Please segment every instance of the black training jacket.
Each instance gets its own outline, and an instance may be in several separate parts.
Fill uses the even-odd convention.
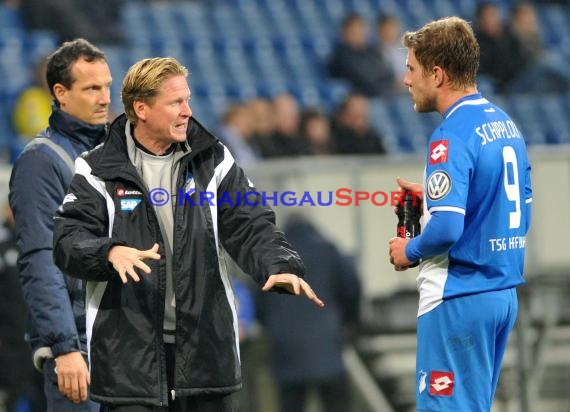
[[[153,271],[147,275],[140,271],[141,281],[122,284],[119,276],[107,260],[109,248],[119,243],[146,251],[157,241],[162,252],[165,248],[154,207],[148,200],[148,191],[128,157],[125,130],[128,121],[123,115],[112,123],[107,141],[76,161],[76,172],[67,195],[55,218],[54,241],[55,262],[64,273],[87,280],[87,330],[90,355],[92,399],[103,403],[163,405],[167,404],[167,384],[162,332],[166,281],[164,258],[145,261]],[[241,385],[236,310],[230,281],[220,249],[225,248],[237,263],[261,285],[271,274],[288,272],[303,275],[302,261],[275,225],[275,215],[269,207],[248,205],[238,201],[238,194],[256,190],[225,147],[192,117],[189,123],[187,142],[180,145],[187,153],[181,160],[176,187],[183,188],[182,194],[197,191],[187,197],[172,193],[170,201],[176,204],[174,212],[173,272],[176,305],[176,364],[174,385],[177,397],[199,394],[225,394],[238,390]],[[222,202],[211,199],[200,204],[201,191],[215,194]],[[262,201],[250,196],[248,202]]]

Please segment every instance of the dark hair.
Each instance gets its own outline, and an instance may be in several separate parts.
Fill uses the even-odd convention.
[[[313,107],[309,107],[304,110],[301,115],[301,119],[299,129],[303,135],[306,131],[307,125],[314,119],[318,119],[322,118],[328,121],[328,118],[324,112],[319,108]]]
[[[368,102],[368,98],[364,95],[360,93],[353,92],[348,94],[337,104],[337,105],[332,116],[337,117],[343,114],[347,109],[350,104],[353,100],[363,98]]]
[[[478,3],[475,10],[475,17],[478,22],[482,17],[483,13],[489,9],[499,9],[499,5],[494,1],[483,1],[479,3]]]
[[[376,26],[381,26],[389,22],[394,22],[399,23],[399,19],[394,15],[390,14],[381,14],[377,17],[376,22]]]
[[[352,12],[345,16],[342,20],[341,26],[343,31],[345,30],[354,23],[357,22],[365,22],[364,18],[359,14],[355,12]]]
[[[55,96],[53,90],[54,85],[58,83],[62,84],[65,88],[70,89],[75,79],[72,77],[72,67],[75,62],[82,58],[88,62],[92,62],[96,60],[100,60],[107,61],[104,53],[85,39],[79,38],[74,40],[65,42],[48,57],[47,63],[46,76],[47,84],[51,93]]]

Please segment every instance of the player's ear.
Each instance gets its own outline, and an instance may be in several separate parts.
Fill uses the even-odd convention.
[[[434,81],[434,83],[436,87],[440,87],[444,84],[446,75],[445,76],[445,71],[439,66],[434,66],[433,69],[432,74]]]

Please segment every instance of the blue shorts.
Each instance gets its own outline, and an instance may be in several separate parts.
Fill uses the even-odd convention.
[[[518,302],[515,288],[464,296],[443,301],[439,306],[418,318],[417,331],[418,345],[416,363],[416,407],[418,412],[452,411],[457,412],[490,412],[499,377],[502,360],[507,344],[508,337],[515,323],[518,309]]]

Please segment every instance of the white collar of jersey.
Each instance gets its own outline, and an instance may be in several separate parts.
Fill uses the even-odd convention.
[[[476,105],[480,105],[489,103],[489,101],[481,96],[481,94],[478,93],[466,96],[460,99],[453,105],[446,112],[443,117],[446,119],[450,117],[456,110],[462,106],[469,105],[473,106]]]

